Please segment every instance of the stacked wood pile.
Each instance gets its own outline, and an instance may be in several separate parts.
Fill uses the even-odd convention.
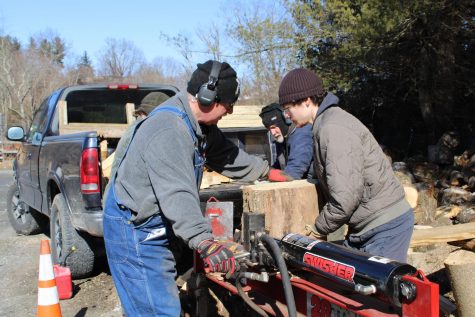
[[[475,222],[475,147],[464,150],[460,155],[456,155],[452,152],[459,143],[454,133],[448,131],[441,138],[437,145],[430,149],[429,161],[419,158],[412,158],[404,162],[396,162],[392,164],[396,175],[405,188],[408,201],[415,203],[415,220],[417,225],[428,225],[435,226],[461,224]]]
[[[429,246],[436,247],[442,243],[448,243],[459,248],[446,257],[444,263],[458,309],[458,316],[470,316],[475,310],[475,301],[473,301],[472,287],[475,277],[475,144],[456,153],[456,149],[459,145],[458,136],[452,132],[447,132],[441,138],[437,144],[429,148],[429,159],[417,158],[410,159],[405,162],[396,162],[392,164],[396,175],[404,186],[408,200],[415,199],[416,203],[414,208],[416,228],[411,241],[411,248],[418,248],[422,246]]]

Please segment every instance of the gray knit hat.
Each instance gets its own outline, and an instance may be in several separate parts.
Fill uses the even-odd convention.
[[[282,105],[297,101],[314,96],[321,96],[324,94],[323,83],[321,79],[313,72],[307,69],[302,68],[298,68],[287,73],[282,80],[279,87],[279,103]]]
[[[157,106],[162,103],[171,97],[162,92],[152,92],[148,94],[142,99],[142,100],[140,105],[135,109],[135,114],[138,115],[142,112],[146,114],[147,115]]]
[[[217,94],[217,101],[230,104],[237,101],[240,91],[239,82],[235,71],[227,62],[222,62],[216,86]],[[197,64],[197,69],[192,74],[187,86],[187,92],[194,96],[197,94],[201,86],[209,81],[209,78],[214,60],[209,60],[202,64]]]

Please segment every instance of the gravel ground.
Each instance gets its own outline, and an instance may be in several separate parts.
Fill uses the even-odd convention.
[[[48,235],[42,234],[30,236],[17,236],[9,224],[6,212],[6,197],[7,187],[11,180],[11,170],[0,169],[0,198],[0,224],[0,316],[12,316],[33,317],[37,315],[38,274],[40,239],[48,239]],[[68,300],[61,300],[60,304],[63,316],[85,317],[118,317],[122,315],[117,295],[106,263],[99,263],[92,277],[85,279],[73,281],[73,297]]]

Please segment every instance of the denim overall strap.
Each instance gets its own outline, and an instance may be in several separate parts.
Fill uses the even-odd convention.
[[[123,156],[120,160],[118,167],[116,170],[117,172],[127,154],[130,145],[138,129],[146,120],[159,112],[167,111],[173,113],[178,116],[184,121],[188,128],[189,133],[192,138],[195,147],[194,158],[194,170],[197,187],[198,189],[200,187],[203,173],[203,167],[205,163],[205,158],[204,154],[206,145],[203,141],[201,145],[196,134],[193,128],[190,120],[187,114],[183,111],[175,107],[166,105],[164,106],[156,107],[148,116],[141,121],[135,126],[133,134],[126,148],[125,152]],[[114,183],[115,177],[117,175],[111,175],[111,183]]]

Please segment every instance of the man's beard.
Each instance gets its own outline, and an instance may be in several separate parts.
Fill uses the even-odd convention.
[[[280,136],[276,137],[278,138],[274,137],[274,138],[277,143],[282,143],[284,142],[284,138],[281,134]]]

